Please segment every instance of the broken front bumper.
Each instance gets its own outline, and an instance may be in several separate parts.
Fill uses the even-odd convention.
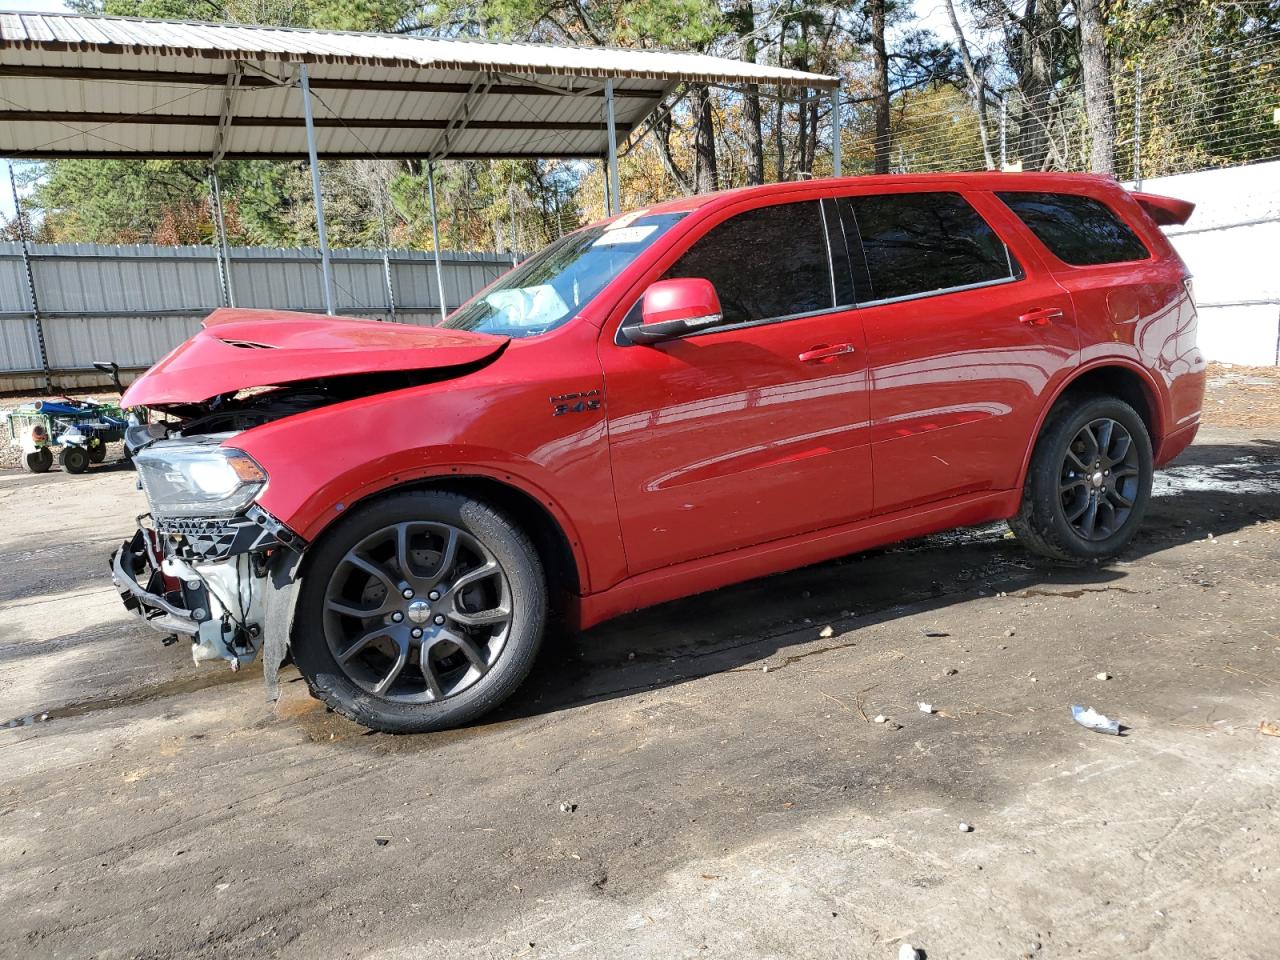
[[[112,578],[126,608],[140,616],[148,626],[170,637],[185,636],[191,639],[193,659],[197,661],[223,659],[235,668],[253,661],[261,647],[270,601],[282,586],[291,583],[303,542],[262,510],[256,508],[231,520],[186,520],[144,525],[111,556]],[[290,555],[280,563],[280,554]]]
[[[111,557],[112,580],[126,608],[137,614],[152,628],[167,635],[180,634],[194,637],[199,631],[200,622],[196,615],[201,613],[206,621],[209,617],[207,604],[202,607],[192,591],[184,589],[186,585],[170,590],[151,540],[155,531],[139,528],[132,539],[124,543]]]

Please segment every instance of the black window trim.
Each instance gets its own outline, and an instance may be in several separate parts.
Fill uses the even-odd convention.
[[[944,288],[890,298],[859,302],[856,307],[860,309],[923,299],[1026,281],[1026,272],[1020,269],[1017,274],[998,279]]]
[[[834,271],[835,269],[822,201],[830,198],[818,197],[805,200],[786,200],[773,204],[763,204],[736,211],[705,230],[682,251],[676,260],[717,227],[738,215],[767,207],[801,203],[814,203],[818,205],[824,227],[823,233],[829,271],[830,289],[833,306],[819,310],[739,322],[732,324],[713,325],[658,344],[637,344],[630,340],[625,331],[636,323],[628,323],[628,319],[642,301],[645,292],[655,280],[646,285],[624,314],[615,332],[614,344],[621,347],[646,346],[658,346],[662,343],[687,340],[719,333],[746,329],[842,312],[847,312],[857,309],[857,304],[839,305],[836,291]]]
[[[849,199],[866,196],[884,196],[917,195],[927,193],[951,193],[961,198],[986,225],[999,240],[1004,248],[1010,276],[987,281],[936,289],[895,297],[856,302],[856,308],[866,308],[912,301],[1025,281],[1028,275],[1020,261],[1015,261],[1011,246],[1002,234],[972,202],[962,188],[954,187],[937,189],[892,191],[887,193],[863,192],[842,195],[839,199]],[[866,264],[866,253],[861,227],[857,219],[856,212],[850,203],[849,211],[857,237],[857,248]],[[870,281],[870,270],[868,265],[867,276]],[[1014,272],[1015,262],[1018,268]],[[855,283],[855,298],[857,288]]]
[[[825,198],[820,197],[815,200],[819,210],[822,227],[823,238],[827,256],[828,274],[830,290],[833,308],[840,306],[835,277],[835,263],[830,238],[830,228],[827,220]]]

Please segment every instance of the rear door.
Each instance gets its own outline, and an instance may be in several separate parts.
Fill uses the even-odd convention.
[[[840,207],[850,246],[860,252],[854,271],[871,375],[872,450],[875,467],[874,510],[881,514],[968,493],[1014,488],[1041,408],[1041,395],[1059,372],[1076,364],[1079,346],[1071,300],[1063,288],[1044,270],[1037,255],[1011,247],[1009,214],[990,195],[943,188],[924,192],[907,190],[841,198]]]
[[[715,285],[724,311],[723,324],[690,337],[649,346],[629,344],[606,327],[601,346],[613,477],[629,569],[631,574],[805,532],[865,516],[871,509],[870,453],[868,444],[865,345],[853,302],[843,235],[816,199],[780,204],[742,206],[720,215],[657,264],[647,282],[664,277],[703,277]],[[835,240],[841,271],[832,276],[830,249]]]

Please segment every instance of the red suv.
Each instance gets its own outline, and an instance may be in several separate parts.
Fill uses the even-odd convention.
[[[680,200],[627,214],[565,236],[510,272],[434,328],[266,311],[223,310],[131,387],[124,400],[162,415],[129,435],[150,518],[112,560],[124,602],[162,632],[191,637],[195,659],[224,659],[236,668],[263,652],[268,683],[290,657],[320,699],[360,724],[393,732],[457,726],[495,707],[526,677],[552,615],[582,629],[629,610],[945,528],[1006,519],[1029,550],[1066,562],[1112,557],[1132,538],[1148,503],[1153,471],[1191,443],[1200,419],[1205,364],[1196,344],[1196,313],[1187,271],[1156,224],[1185,222],[1190,203],[1128,192],[1109,179],[1072,175],[979,174],[853,178],[772,185]]]

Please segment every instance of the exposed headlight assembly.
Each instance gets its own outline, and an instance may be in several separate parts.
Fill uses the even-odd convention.
[[[196,517],[221,518],[234,516],[249,506],[262,490],[268,479],[266,474],[251,457],[239,450],[210,445],[156,443],[138,452],[134,458],[134,463],[154,515],[158,517]]]

